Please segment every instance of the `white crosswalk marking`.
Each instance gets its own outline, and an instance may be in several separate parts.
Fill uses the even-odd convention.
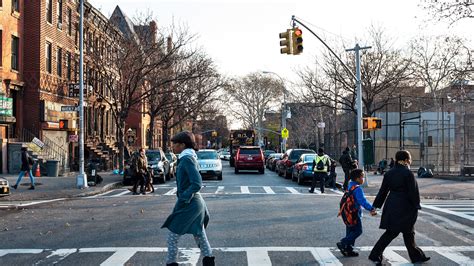
[[[248,186],[241,186],[241,193],[244,194],[250,194],[250,192]]]
[[[108,258],[101,262],[93,263],[97,265],[127,265],[132,258],[139,252],[166,253],[168,249],[159,247],[99,247],[95,248],[65,249],[52,250],[48,249],[0,249],[0,258],[9,254],[27,254],[36,255],[31,259],[38,262],[38,254],[44,253],[47,258],[54,256],[61,256],[79,253],[113,253]],[[334,265],[341,266],[343,265],[336,255],[341,256],[338,250],[332,247],[234,247],[230,248],[215,248],[212,250],[222,252],[220,259],[225,253],[242,252],[246,253],[247,264],[251,266],[270,266],[272,263],[270,252],[309,252],[320,265]],[[474,246],[422,246],[421,249],[425,251],[434,252],[438,258],[441,256],[449,260],[458,265],[474,265],[474,260],[470,257],[474,251]],[[401,265],[405,264],[412,265],[407,261],[409,260],[400,254],[407,251],[404,246],[391,246],[384,253],[384,257],[390,265]],[[180,263],[193,265],[197,264],[200,256],[200,252],[199,248],[185,248],[180,250]],[[371,251],[372,247],[366,246],[359,249],[365,252]]]
[[[163,195],[173,195],[177,192],[177,188],[174,188],[170,190]]]
[[[122,192],[111,196],[109,197],[118,197],[122,196],[126,194],[128,194],[131,192],[128,190],[126,190]]]
[[[218,186],[218,187],[215,193],[216,194],[224,193],[224,186]]]
[[[425,202],[421,205],[423,209],[424,208],[437,211],[456,216],[472,221],[474,221],[474,201],[470,200],[464,201],[457,201],[429,202]]]
[[[285,188],[293,194],[302,194],[294,188],[290,187],[287,187]]]
[[[275,194],[275,192],[268,186],[264,186],[263,188],[267,194]]]

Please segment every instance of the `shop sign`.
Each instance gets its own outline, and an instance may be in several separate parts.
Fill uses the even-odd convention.
[[[78,117],[77,116],[77,112],[66,112],[62,111],[62,108],[63,104],[54,102],[46,101],[42,101],[41,112],[41,116],[44,122],[58,122],[61,120],[73,120]]]
[[[69,142],[78,142],[79,140],[79,136],[77,135],[69,135]]]
[[[9,98],[3,95],[0,95],[0,116],[12,116],[13,103],[13,99],[11,98]]]

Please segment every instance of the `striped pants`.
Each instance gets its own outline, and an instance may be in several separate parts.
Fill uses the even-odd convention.
[[[170,231],[168,235],[167,241],[168,247],[167,264],[173,263],[177,262],[178,248],[178,241],[181,235],[177,234],[174,233]],[[205,229],[203,228],[201,234],[194,235],[194,240],[195,238],[196,243],[200,249],[203,256],[204,257],[211,257],[212,255],[212,251],[209,243],[207,237]]]

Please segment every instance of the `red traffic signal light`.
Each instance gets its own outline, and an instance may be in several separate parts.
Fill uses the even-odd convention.
[[[296,28],[293,30],[292,39],[292,43],[293,49],[292,53],[293,55],[297,55],[303,52],[303,43],[302,30],[298,28]]]
[[[68,122],[70,121],[66,120],[60,120],[59,123],[59,128],[62,129],[67,129],[69,128],[68,126]]]

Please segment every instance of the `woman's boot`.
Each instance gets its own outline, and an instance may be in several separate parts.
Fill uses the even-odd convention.
[[[179,264],[175,262],[173,263],[165,264],[168,266],[178,266]]]
[[[215,257],[204,257],[203,260],[203,266],[215,266]]]

